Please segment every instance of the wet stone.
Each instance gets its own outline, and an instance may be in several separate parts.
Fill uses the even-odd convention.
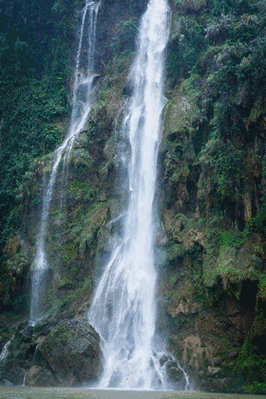
[[[179,381],[183,379],[184,375],[183,371],[179,368],[177,362],[173,361],[169,361],[166,366],[166,370],[167,374],[170,379],[175,381]]]
[[[168,360],[169,362],[169,357],[164,354],[160,359],[159,361],[160,363],[161,368]]]
[[[31,367],[29,371],[26,373],[25,380],[25,385],[28,386],[52,386],[54,385],[54,381],[52,375],[50,371],[39,366],[36,365]]]
[[[19,334],[20,336],[22,341],[28,343],[30,343],[32,338],[33,331],[33,327],[29,326],[25,328],[20,331],[19,330]]]
[[[99,336],[92,326],[86,320],[78,319],[71,320],[65,319],[58,324],[55,328],[46,338],[43,342],[38,345],[38,350],[44,358],[53,372],[60,385],[70,385],[75,385],[89,382],[97,378],[101,371],[101,353]]]

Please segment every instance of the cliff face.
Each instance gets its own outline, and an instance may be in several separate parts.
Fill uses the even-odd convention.
[[[265,132],[266,116],[265,93],[265,6],[249,1],[171,0],[172,20],[171,36],[167,52],[165,96],[169,99],[164,110],[158,174],[158,212],[161,226],[156,241],[156,250],[165,260],[159,271],[158,283],[159,307],[158,333],[169,338],[169,350],[175,355],[199,388],[220,391],[264,393],[266,384],[265,311],[266,292],[265,287],[265,197],[266,177]],[[136,35],[139,18],[147,3],[139,1],[106,1],[100,8],[97,36],[97,54],[95,66],[95,102],[86,127],[75,142],[71,156],[67,181],[63,180],[62,170],[59,171],[51,209],[47,247],[49,257],[51,289],[49,301],[58,307],[45,325],[38,325],[25,336],[22,322],[10,314],[9,322],[4,311],[1,317],[6,326],[1,332],[2,345],[15,333],[15,342],[1,376],[15,383],[21,383],[23,376],[34,364],[49,369],[45,359],[33,355],[40,335],[44,338],[60,320],[84,315],[88,309],[94,284],[111,250],[109,239],[115,229],[118,233],[122,226],[107,223],[122,213],[127,201],[123,186],[126,176],[122,155],[128,156],[128,143],[121,133],[121,122],[131,89],[127,79],[134,56]],[[3,292],[12,299],[1,302],[14,313],[20,313],[29,293],[30,267],[34,258],[43,187],[54,155],[48,146],[45,151],[48,155],[34,159],[19,188],[19,203],[13,210],[18,216],[20,229],[13,228],[6,241],[2,263],[5,277],[9,282],[9,291]],[[60,130],[62,135],[66,132],[67,118],[59,109],[55,120],[51,120],[52,127]],[[18,370],[13,381],[9,371],[13,368]],[[25,343],[20,352],[17,348],[20,341]],[[57,383],[49,376],[47,384]],[[25,318],[28,309],[24,306]]]
[[[254,391],[259,393],[265,380],[264,372],[259,376],[256,370],[263,370],[265,351],[264,290],[265,266],[265,139],[265,102],[264,93],[265,77],[261,63],[265,56],[264,36],[265,10],[255,8],[252,3],[234,2],[235,9],[230,8],[230,3],[200,2],[179,2],[173,5],[173,30],[172,39],[169,43],[167,93],[169,101],[164,110],[164,128],[161,150],[162,219],[167,239],[166,250],[168,257],[167,277],[162,279],[163,290],[167,290],[167,308],[171,346],[191,371],[199,377],[198,383],[204,388]],[[251,386],[247,387],[249,380],[256,380]]]

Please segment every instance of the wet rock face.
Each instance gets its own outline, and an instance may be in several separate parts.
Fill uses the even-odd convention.
[[[78,385],[83,383],[87,383],[95,379],[101,373],[101,351],[99,343],[99,336],[90,324],[84,319],[65,320],[59,323],[55,328],[37,348],[47,362],[53,373],[58,384],[63,385]]]
[[[178,387],[184,389],[185,387],[185,382],[184,373],[180,368],[177,362],[173,361],[169,361],[166,365],[166,369],[167,375],[170,381],[174,381],[178,383]]]
[[[34,364],[26,374],[24,384],[27,386],[54,386],[55,382],[53,378],[52,373],[48,370]]]

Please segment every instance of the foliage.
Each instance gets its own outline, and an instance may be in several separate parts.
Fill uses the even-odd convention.
[[[69,185],[67,189],[68,196],[70,200],[74,200],[79,201],[84,200],[91,201],[95,199],[97,194],[97,190],[87,183],[78,181],[79,180],[73,180]]]
[[[181,244],[176,244],[174,241],[173,243],[169,243],[169,245],[167,249],[167,256],[170,261],[175,259],[178,258],[183,257],[184,253],[185,253],[184,246]]]
[[[42,332],[43,328],[43,324],[39,323],[38,323],[34,325],[33,330],[34,333],[39,334]]]
[[[266,204],[264,203],[262,207],[259,210],[259,211],[255,217],[251,220],[250,221],[247,226],[247,233],[250,234],[255,233],[264,234],[265,237],[266,235]]]
[[[262,358],[255,353],[255,349],[251,341],[250,336],[245,342],[240,351],[238,358],[238,366],[247,377],[249,381],[253,381],[256,383],[246,388],[246,392],[249,388],[249,393],[259,393],[261,388],[265,393],[266,369],[266,360]],[[257,392],[253,391],[257,390]]]
[[[241,289],[241,282],[245,280],[257,281],[260,275],[264,257],[263,249],[257,244],[255,238],[251,239],[245,232],[241,232],[235,227],[232,229],[227,228],[226,230],[222,229],[222,225],[218,228],[214,228],[210,225],[205,227],[206,243],[206,251],[203,262],[203,283],[208,287],[213,287],[220,282],[224,291],[230,296],[234,296],[238,300],[240,299]]]
[[[115,31],[115,35],[112,37],[111,46],[112,49],[115,54],[119,54],[119,57],[123,52],[128,51],[126,52],[134,51],[135,43],[135,39],[137,32],[137,18],[134,17],[129,20],[121,22],[119,22],[116,26]]]
[[[249,2],[250,1],[242,0],[208,0],[207,2],[209,13],[214,16],[220,16],[221,14],[238,13],[246,12],[250,11]]]
[[[181,35],[179,45],[180,49],[180,53],[183,59],[182,65],[189,71],[193,71],[197,63],[199,57],[201,53],[205,47],[205,41],[206,43],[203,26],[194,19],[187,17],[183,17],[180,21],[181,27],[180,31]]]
[[[253,381],[249,384],[244,386],[243,389],[244,393],[249,394],[257,395],[261,395],[266,394],[266,385],[265,383],[261,383],[256,381]]]
[[[63,118],[69,110],[65,83],[70,71],[70,57],[74,40],[75,10],[81,1],[59,0],[48,0],[44,3],[38,0],[11,0],[1,3],[0,26],[0,57],[1,61],[0,78],[0,194],[0,226],[2,234],[0,240],[0,256],[1,266],[0,275],[1,295],[3,303],[7,304],[11,282],[6,273],[5,257],[3,257],[3,251],[7,238],[16,235],[20,222],[22,208],[16,202],[19,188],[25,175],[34,159],[54,150],[64,133]],[[2,279],[5,283],[2,289]]]
[[[19,81],[17,86],[13,88],[8,88],[9,84],[8,77],[5,76],[0,90],[0,94],[4,100],[2,104],[3,115],[4,121],[1,130],[0,175],[1,183],[0,196],[1,218],[0,222],[3,233],[1,237],[0,244],[3,246],[8,236],[15,234],[19,224],[19,208],[16,208],[16,196],[24,174],[35,157],[54,149],[56,144],[62,135],[62,130],[51,123],[54,118],[66,112],[65,91],[61,78],[53,80],[45,78],[40,81],[33,79],[26,78]]]
[[[92,294],[93,286],[93,281],[91,277],[90,275],[81,282],[76,289],[70,291],[65,299],[65,300],[62,306],[69,304],[73,304],[74,302],[83,301],[85,297],[87,297]]]

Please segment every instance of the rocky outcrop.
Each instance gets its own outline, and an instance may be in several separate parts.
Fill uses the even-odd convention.
[[[51,316],[48,320],[40,322],[33,327],[29,326],[27,322],[17,324],[16,322],[12,327],[12,335],[7,356],[4,362],[0,363],[0,385],[5,385],[9,383],[13,385],[40,386],[79,386],[84,383],[89,384],[95,380],[101,372],[101,352],[99,335],[88,322],[86,317],[77,317],[72,319],[64,318],[59,316],[55,320],[55,315]]]
[[[242,391],[243,379],[240,375],[241,361],[247,356],[243,344],[253,330],[252,325],[257,324],[254,334],[253,342],[259,343],[258,335],[263,336],[266,326],[256,322],[255,314],[254,292],[254,288],[251,283],[243,287],[244,291],[249,290],[250,295],[248,300],[241,295],[239,299],[230,297],[224,293],[217,303],[214,298],[209,297],[209,304],[203,301],[204,292],[196,292],[189,278],[189,271],[185,268],[187,275],[183,275],[177,270],[173,270],[168,277],[168,285],[161,288],[167,297],[166,311],[168,320],[163,324],[168,326],[169,336],[169,349],[179,360],[181,366],[185,369],[194,385],[198,389],[210,391],[222,391],[229,390]],[[220,289],[216,287],[216,296]],[[248,363],[245,359],[245,368]]]
[[[46,337],[44,341],[37,346],[37,350],[42,354],[52,372],[57,384],[62,385],[72,386],[90,382],[96,379],[99,375],[101,371],[101,352],[99,342],[99,336],[92,326],[88,323],[86,319],[78,319],[68,320],[68,319],[59,323],[50,334]]]
[[[54,386],[55,384],[55,380],[53,377],[52,373],[48,370],[40,366],[35,365],[30,368],[30,370],[25,374],[24,385],[27,386]]]

